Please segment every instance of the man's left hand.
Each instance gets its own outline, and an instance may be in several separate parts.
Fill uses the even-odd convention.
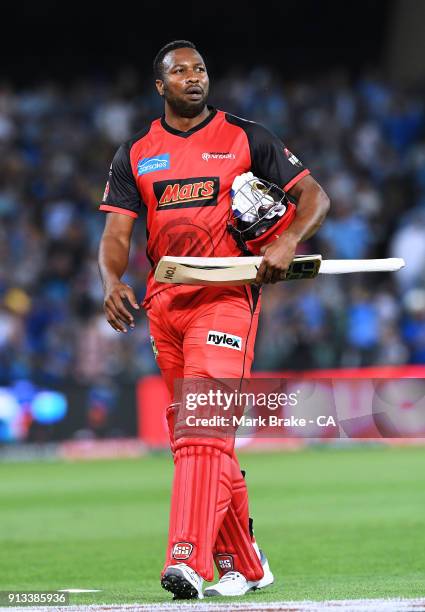
[[[261,264],[258,270],[255,282],[256,284],[269,283],[274,283],[284,279],[288,268],[294,258],[298,240],[290,234],[283,234],[278,239],[262,248],[261,253],[263,257]]]

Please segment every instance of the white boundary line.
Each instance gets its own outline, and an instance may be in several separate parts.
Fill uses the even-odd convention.
[[[398,598],[390,599],[368,599],[346,600],[312,601],[243,602],[225,603],[194,602],[178,603],[173,602],[161,604],[129,604],[71,605],[58,607],[54,606],[26,607],[0,607],[0,612],[9,612],[13,610],[17,612],[146,612],[239,612],[266,612],[270,611],[287,612],[322,612],[340,610],[344,612],[425,612],[425,598],[414,598],[410,599]]]
[[[71,588],[67,589],[59,589],[58,592],[63,593],[75,594],[88,593],[95,593],[102,592],[102,590],[98,589],[84,589],[74,588]]]

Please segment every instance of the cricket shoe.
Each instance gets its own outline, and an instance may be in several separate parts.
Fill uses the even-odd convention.
[[[179,563],[167,567],[161,579],[161,584],[163,588],[173,593],[174,595],[174,599],[203,599],[202,587],[203,583],[203,578],[196,573],[193,569],[184,563]]]
[[[262,565],[264,573],[264,577],[257,581],[249,581],[240,573],[236,571],[230,571],[225,573],[221,578],[218,583],[205,589],[204,594],[205,597],[221,596],[241,596],[251,591],[259,590],[271,585],[274,581],[274,577],[270,569],[268,561],[266,557],[262,551],[258,549],[258,552]]]

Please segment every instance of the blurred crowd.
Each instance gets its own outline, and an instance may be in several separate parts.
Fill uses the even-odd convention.
[[[404,257],[408,266],[398,274],[335,276],[265,287],[255,362],[256,370],[302,369],[379,364],[425,363],[425,122],[423,90],[406,90],[382,79],[378,74],[366,73],[352,83],[343,73],[307,81],[286,82],[283,75],[258,67],[249,72],[234,71],[213,80],[211,102],[219,108],[262,123],[279,135],[329,193],[332,205],[328,219],[316,237],[301,246],[301,253],[319,252],[326,258]],[[135,329],[124,336],[111,329],[103,315],[103,293],[97,267],[97,250],[106,215],[98,210],[111,160],[118,146],[147,122],[163,113],[161,102],[150,79],[128,68],[112,82],[94,79],[61,86],[49,82],[28,90],[18,90],[5,82],[0,87],[0,385],[27,378],[46,384],[73,380],[89,384],[112,378],[118,381],[130,381],[156,371],[145,314],[141,313]],[[139,219],[134,232],[129,268],[125,278],[141,301],[150,265],[145,254],[145,231],[143,219]]]

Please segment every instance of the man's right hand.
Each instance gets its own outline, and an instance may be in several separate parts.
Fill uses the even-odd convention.
[[[120,280],[125,273],[128,263],[130,247],[130,241],[134,224],[135,218],[116,212],[108,212],[104,231],[99,246],[98,262],[104,290],[104,312],[109,323],[117,332],[127,332],[126,324],[134,328],[134,319],[132,315],[124,304],[123,300],[127,299],[130,305],[137,310],[140,309],[132,288]]]
[[[114,329],[119,332],[128,332],[124,324],[128,324],[132,328],[136,327],[133,315],[129,312],[124,304],[123,300],[127,299],[131,306],[136,310],[140,310],[140,307],[135,296],[133,289],[128,285],[119,281],[117,281],[105,287],[104,309],[107,320]]]

